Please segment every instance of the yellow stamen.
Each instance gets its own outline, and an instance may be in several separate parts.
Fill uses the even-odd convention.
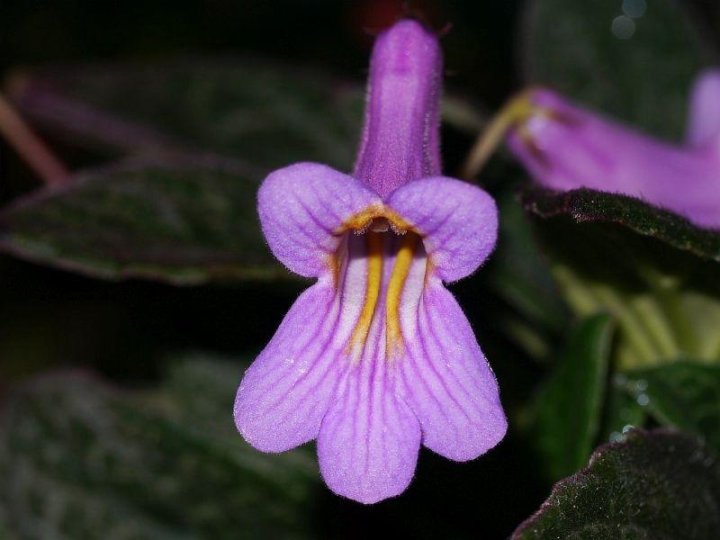
[[[409,274],[419,238],[416,234],[409,234],[403,237],[396,259],[387,289],[386,306],[386,351],[388,359],[392,358],[393,353],[402,346],[402,332],[400,324],[400,302],[405,283]]]
[[[359,346],[360,352],[366,341],[378,301],[380,292],[383,268],[383,256],[384,246],[382,233],[367,232],[367,243],[368,251],[367,258],[368,264],[365,300],[361,313],[352,335],[350,342],[351,349],[355,349]],[[359,356],[355,358],[359,361]]]
[[[498,146],[503,142],[507,134],[511,130],[519,127],[524,140],[529,139],[529,134],[524,133],[527,121],[536,115],[553,117],[552,111],[544,107],[534,104],[532,100],[533,88],[524,91],[512,98],[490,122],[480,136],[468,155],[467,159],[461,170],[461,177],[468,179],[475,177],[489,159]]]

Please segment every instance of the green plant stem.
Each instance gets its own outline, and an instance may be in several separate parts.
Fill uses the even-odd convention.
[[[650,286],[654,294],[658,299],[663,310],[668,318],[681,351],[691,356],[699,356],[701,348],[697,334],[683,303],[683,294],[681,290],[681,285],[676,278],[660,274],[652,268],[648,268],[642,274]]]
[[[553,268],[553,273],[573,310],[581,316],[587,316],[604,311],[608,312],[617,318],[624,338],[632,354],[634,361],[630,367],[652,364],[661,354],[653,345],[654,341],[632,310],[628,309],[625,302],[610,287],[599,284],[587,285],[579,279],[569,267],[559,265]]]
[[[654,346],[654,342],[644,326],[622,298],[609,286],[598,284],[595,288],[595,293],[602,304],[618,319],[623,335],[634,352],[636,361],[633,365],[623,367],[637,367],[643,365],[651,365],[660,355],[660,351]]]

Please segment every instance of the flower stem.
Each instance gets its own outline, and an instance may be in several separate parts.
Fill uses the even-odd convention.
[[[508,132],[532,116],[538,109],[530,100],[530,90],[526,90],[513,97],[489,122],[470,151],[461,169],[460,176],[465,179],[472,179],[477,175],[495,151],[503,142]]]
[[[39,177],[45,185],[52,186],[64,185],[68,181],[70,174],[68,170],[45,144],[29,127],[4,97],[0,94],[0,133],[17,152],[20,156]]]

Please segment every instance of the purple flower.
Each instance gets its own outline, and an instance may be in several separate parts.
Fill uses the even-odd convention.
[[[467,319],[442,282],[455,281],[475,271],[495,248],[498,213],[492,198],[480,189],[461,181],[440,176],[439,122],[442,58],[436,36],[413,20],[402,20],[377,38],[371,62],[366,118],[359,157],[352,177],[321,164],[300,163],[275,171],[262,183],[258,198],[260,221],[271,250],[291,271],[318,281],[299,297],[264,350],[247,371],[238,390],[234,411],[237,428],[249,443],[265,452],[282,452],[317,438],[320,469],[327,484],[335,493],[367,504],[400,494],[412,480],[420,444],[457,462],[473,459],[495,446],[503,438],[507,427],[495,377],[477,343]]]
[[[505,115],[514,118],[515,129],[510,133],[509,142],[511,150],[538,182],[550,188],[564,191],[582,187],[634,196],[650,204],[676,212],[698,225],[706,227],[720,227],[720,71],[710,70],[700,75],[692,93],[687,141],[683,148],[650,138],[632,129],[575,106],[556,93],[543,89],[530,91],[511,104]]]

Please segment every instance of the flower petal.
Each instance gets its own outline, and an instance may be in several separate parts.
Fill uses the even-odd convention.
[[[343,382],[322,424],[318,440],[318,452],[321,471],[326,483],[335,493],[366,504],[370,504],[402,493],[412,480],[418,455],[421,435],[418,421],[407,406],[396,396],[394,366],[388,362],[380,352],[374,359],[366,355],[359,363],[350,365]]]
[[[316,277],[329,268],[329,258],[334,254],[340,238],[333,234],[345,220],[369,206],[380,202],[378,196],[351,177],[324,165],[312,163],[299,163],[273,172],[265,179],[258,193],[258,207],[262,228],[270,248],[275,256],[292,271],[306,277]]]
[[[691,93],[687,139],[689,144],[696,147],[707,145],[713,145],[717,148],[720,137],[720,69],[708,69],[698,76]]]
[[[298,299],[288,313],[271,341],[246,372],[239,388],[235,402],[234,415],[238,430],[249,443],[262,451],[281,452],[309,441],[315,438],[335,390],[341,365],[338,361],[337,330],[341,319],[336,295],[332,287],[321,282],[307,289]]]
[[[400,364],[402,394],[420,421],[424,446],[445,457],[458,461],[474,459],[499,443],[505,435],[507,423],[500,401],[497,381],[476,341],[468,321],[452,295],[436,280],[428,285],[415,321],[404,321],[407,350]]]
[[[446,282],[455,281],[472,273],[484,262],[494,248],[496,242],[498,223],[497,208],[492,198],[484,191],[466,182],[446,177],[431,177],[411,182],[395,191],[388,199],[387,204],[405,219],[414,225],[423,238],[424,245],[438,276]]]
[[[546,89],[533,90],[530,100],[539,111],[508,136],[509,147],[536,180],[551,189],[568,190],[584,187],[611,192],[638,193],[642,188],[638,167],[643,155],[653,144],[636,132],[590,111],[576,106],[559,94]]]

